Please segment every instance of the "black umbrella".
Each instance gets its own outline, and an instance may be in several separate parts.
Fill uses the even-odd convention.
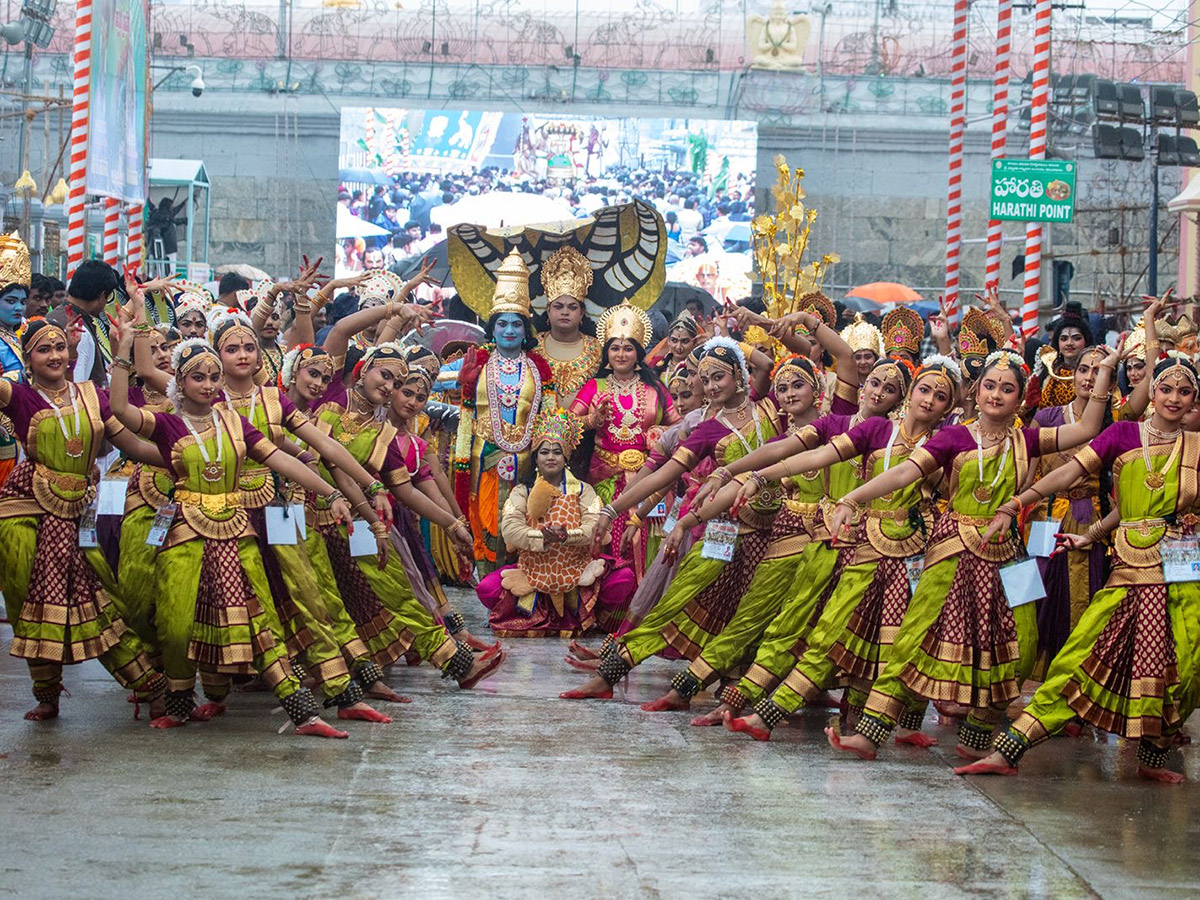
[[[446,240],[442,240],[423,254],[419,254],[404,258],[393,265],[392,271],[406,280],[416,275],[426,259],[430,259],[434,262],[431,274],[432,278],[444,287],[453,287],[448,258],[448,245]]]
[[[695,299],[701,303],[701,308],[706,314],[712,312],[716,307],[716,301],[709,293],[698,287],[682,282],[666,282],[662,292],[652,308],[661,311],[670,320],[683,311],[688,300]]]
[[[878,313],[882,311],[883,306],[877,302],[864,298],[852,296],[846,296],[839,301],[845,309],[852,312],[871,313]]]

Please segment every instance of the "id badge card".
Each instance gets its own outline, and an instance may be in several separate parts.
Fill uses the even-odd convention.
[[[165,504],[158,509],[147,537],[146,542],[149,546],[162,547],[178,510],[178,503],[171,502]]]
[[[1027,549],[1030,556],[1043,558],[1051,556],[1057,545],[1055,538],[1061,526],[1061,521],[1054,520],[1031,521],[1029,535],[1027,543]]]
[[[917,586],[921,577],[924,567],[924,555],[916,555],[905,558],[904,563],[910,589],[910,595],[915,594]]]
[[[291,517],[294,523],[300,541],[304,542],[307,538],[306,511],[304,503],[290,503]]]
[[[1046,594],[1036,557],[1026,557],[1001,566],[999,570],[1003,588],[1009,607],[1014,608],[1044,598]]]
[[[268,544],[272,546],[292,546],[297,544],[298,533],[294,521],[292,508],[287,505],[271,505],[264,508],[265,515]]]
[[[374,534],[371,532],[369,523],[364,520],[353,520],[352,524],[353,528],[352,532],[349,536],[349,547],[352,557],[372,556],[376,555],[378,551]]]
[[[128,484],[128,478],[103,478],[99,483],[97,499],[97,515],[104,516],[123,516]]]
[[[683,501],[683,497],[677,497],[674,501],[669,512],[666,517],[663,524],[663,534],[669,534],[675,528],[682,505]]]
[[[662,500],[648,513],[647,518],[654,519],[666,519],[668,512],[665,500]]]
[[[1179,583],[1200,581],[1200,536],[1172,539],[1164,539],[1161,544],[1161,554],[1163,566],[1164,583]]]
[[[705,529],[701,554],[702,558],[711,559],[727,562],[732,560],[738,532],[738,527],[736,523],[725,519],[713,519],[708,522]]]
[[[97,501],[93,501],[83,512],[80,517],[78,531],[80,548],[94,548],[98,546],[97,523]]]

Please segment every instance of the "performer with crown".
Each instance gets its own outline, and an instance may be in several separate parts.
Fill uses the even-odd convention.
[[[601,342],[582,330],[587,318],[584,305],[594,276],[587,258],[571,245],[564,245],[541,264],[540,279],[547,302],[546,314],[550,329],[537,337],[537,350],[552,369],[559,402],[568,408],[582,386],[597,373],[602,361]]]
[[[885,355],[883,337],[879,329],[864,319],[861,313],[856,313],[853,322],[841,331],[841,338],[852,348],[860,384],[864,383],[875,363]]]
[[[911,309],[901,308],[892,310],[885,315],[881,323],[884,351],[884,355],[902,358],[917,367],[921,362],[921,345],[924,335],[924,323],[919,314]]]
[[[29,295],[31,276],[31,264],[28,248],[16,232],[9,235],[0,235],[0,376],[12,382],[25,382],[25,366],[17,331],[23,321],[25,305]],[[17,446],[10,419],[0,416],[0,485],[2,485],[16,464]]]
[[[457,368],[462,401],[454,458],[455,491],[460,507],[469,510],[476,560],[485,575],[509,563],[510,559],[499,529],[500,514],[514,486],[533,471],[531,441],[534,422],[541,409],[556,407],[556,390],[552,369],[540,354],[533,352],[535,341],[530,315],[529,271],[520,253],[513,249],[498,270],[490,315],[484,331],[489,343],[468,353]]]
[[[671,425],[680,420],[669,394],[645,360],[646,349],[652,335],[652,325],[646,312],[626,302],[605,311],[599,323],[598,336],[603,346],[604,361],[598,377],[590,380],[580,390],[568,412],[580,418],[595,435],[595,447],[589,471],[589,479],[604,502],[609,503],[623,490],[630,476],[643,468],[649,446],[664,426]],[[634,511],[630,511],[611,522],[612,551],[617,553],[621,537]]]
[[[575,479],[565,465],[580,436],[578,420],[562,410],[542,412],[534,426],[532,442],[536,472],[512,489],[504,508],[500,525],[507,547],[519,553],[516,563],[486,576],[476,588],[481,601],[489,610],[489,621],[497,637],[578,636],[603,623],[618,621],[635,588],[632,570],[622,566],[613,570],[608,559],[592,557],[590,545],[601,502],[592,487]]]

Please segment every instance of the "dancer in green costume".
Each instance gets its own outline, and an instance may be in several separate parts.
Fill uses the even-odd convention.
[[[1113,539],[1113,571],[1051,664],[1045,681],[1017,719],[993,740],[991,751],[981,761],[956,769],[957,774],[1015,774],[1024,752],[1058,732],[1076,715],[1101,730],[1138,742],[1139,776],[1152,780],[1179,784],[1185,776],[1167,768],[1168,755],[1181,726],[1196,706],[1200,685],[1197,668],[1200,651],[1200,581],[1167,582],[1163,550],[1182,537],[1196,534],[1196,504],[1200,496],[1200,435],[1183,431],[1181,425],[1198,397],[1196,369],[1181,356],[1159,361],[1151,385],[1153,412],[1147,422],[1123,421],[1113,424],[1072,459],[1000,507],[989,531],[1003,532],[1020,511],[1105,469],[1112,469],[1120,516]],[[1106,529],[1095,525],[1085,536],[1063,535],[1063,543],[1071,549],[1083,549]]]
[[[923,571],[893,644],[891,658],[874,685],[854,733],[846,738],[833,728],[825,730],[832,746],[871,760],[903,715],[922,709],[926,700],[952,701],[971,708],[957,735],[961,752],[987,748],[992,732],[1034,663],[1037,624],[1032,602],[1010,607],[1001,584],[1000,566],[1017,558],[1020,540],[1008,533],[993,541],[983,533],[1001,504],[1011,498],[1025,480],[1032,457],[1078,445],[1098,433],[1106,409],[1117,353],[1108,350],[1091,399],[1079,422],[1055,428],[1019,428],[1014,422],[1028,374],[1021,357],[1007,350],[989,355],[975,389],[979,418],[969,426],[948,425],[899,466],[857,488],[841,499],[829,525],[835,534],[850,533],[865,504],[942,470],[948,474],[949,511],[939,520],[926,549]]]

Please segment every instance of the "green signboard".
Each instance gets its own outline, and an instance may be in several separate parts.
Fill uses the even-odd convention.
[[[1074,214],[1076,171],[1077,164],[1073,161],[1053,160],[999,159],[993,161],[989,218],[995,220],[1035,221],[1042,222],[1071,222]]]

